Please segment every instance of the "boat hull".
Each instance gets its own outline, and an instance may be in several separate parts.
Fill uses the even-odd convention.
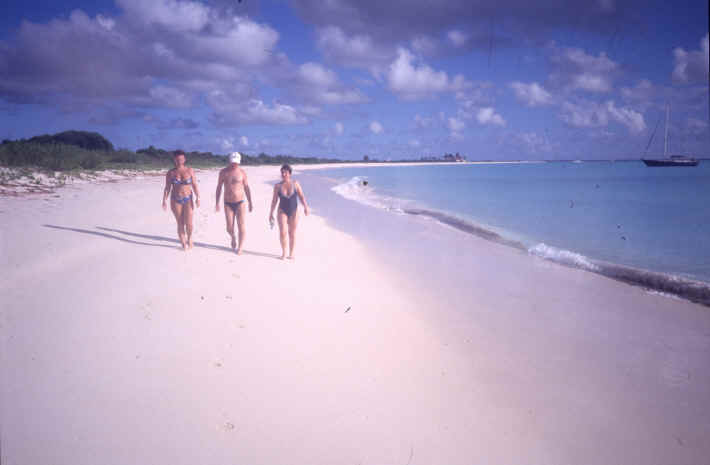
[[[698,160],[692,159],[683,160],[661,159],[642,159],[646,166],[653,167],[690,167],[698,165]]]

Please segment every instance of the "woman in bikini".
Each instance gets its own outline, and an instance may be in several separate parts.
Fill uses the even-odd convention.
[[[167,211],[167,200],[170,195],[170,206],[177,222],[178,236],[184,251],[193,248],[192,234],[193,230],[193,211],[195,206],[200,207],[200,198],[198,186],[193,169],[185,165],[185,153],[181,150],[176,150],[173,154],[173,159],[175,167],[167,172],[162,205],[163,209]],[[193,191],[194,193],[194,203],[193,200]]]
[[[274,186],[273,196],[269,218],[269,221],[273,223],[274,219],[273,213],[278,200],[278,222],[282,252],[281,259],[294,259],[295,234],[298,223],[298,198],[300,198],[306,217],[309,213],[309,208],[300,184],[291,177],[292,173],[292,169],[288,164],[284,164],[280,169],[282,181]],[[288,257],[286,256],[287,236],[287,226],[288,230],[289,253]]]

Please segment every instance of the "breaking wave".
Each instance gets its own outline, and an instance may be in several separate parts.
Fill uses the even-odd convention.
[[[531,255],[563,265],[592,272],[630,284],[639,286],[656,292],[675,295],[710,307],[710,284],[666,273],[657,272],[596,260],[575,252],[558,248],[542,243],[526,246],[523,242],[507,237],[491,228],[448,213],[431,209],[419,208],[411,201],[380,195],[371,187],[366,177],[357,176],[344,183],[335,186],[331,189],[343,197],[371,206],[399,213],[427,217],[466,233],[488,240],[510,246],[527,252]]]

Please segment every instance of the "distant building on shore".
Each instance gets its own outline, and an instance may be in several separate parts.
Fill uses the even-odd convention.
[[[423,156],[419,159],[422,161],[437,162],[435,161],[456,162],[466,162],[466,157],[457,152],[456,154],[446,153],[441,156]]]

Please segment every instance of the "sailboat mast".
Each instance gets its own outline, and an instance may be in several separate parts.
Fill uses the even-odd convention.
[[[667,104],[666,107],[666,119],[665,126],[664,147],[664,157],[665,159],[668,155],[668,133],[669,111],[669,104]]]

